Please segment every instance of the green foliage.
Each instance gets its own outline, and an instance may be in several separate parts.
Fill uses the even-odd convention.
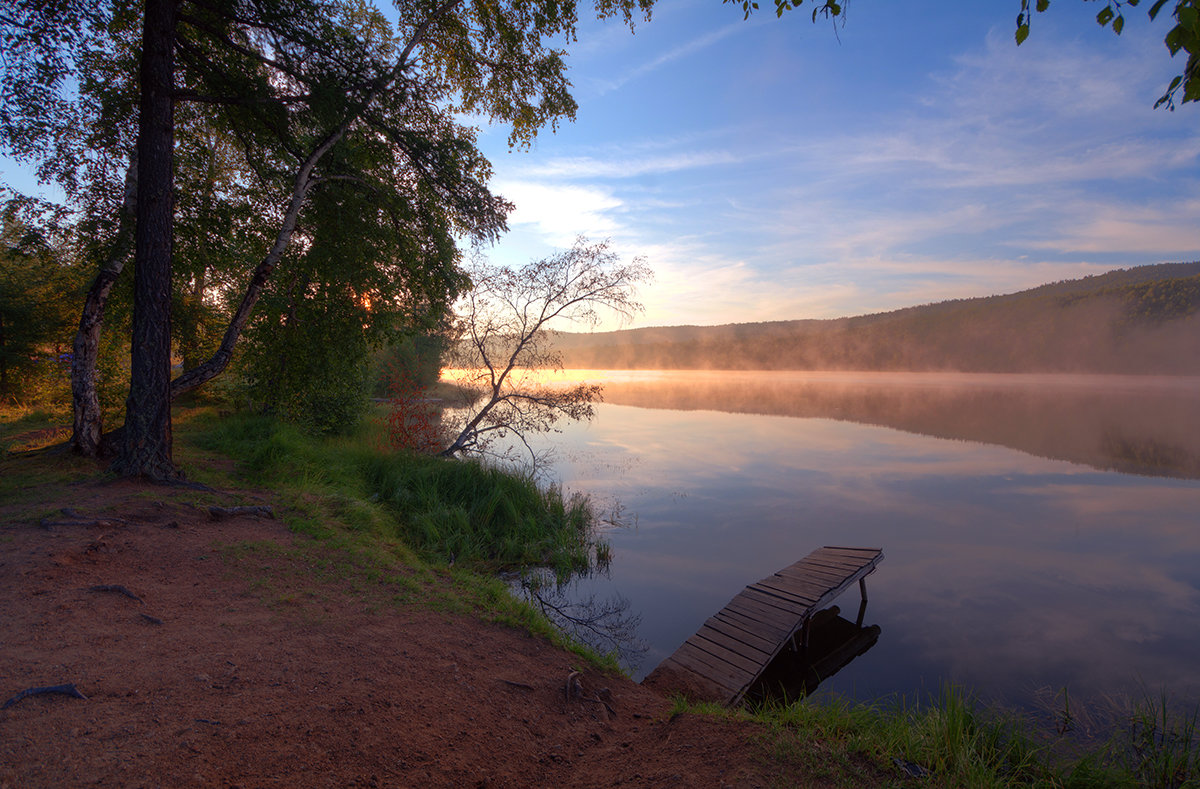
[[[317,433],[338,433],[348,431],[365,411],[368,383],[368,349],[361,322],[331,284],[309,284],[316,291],[290,304],[280,299],[265,299],[259,314],[260,321],[274,330],[253,333],[244,349],[240,367],[244,376],[245,394],[253,406]]]
[[[927,703],[864,704],[835,699],[823,701],[767,702],[750,711],[732,711],[678,700],[671,714],[696,713],[754,721],[770,727],[765,739],[777,758],[803,763],[808,773],[838,785],[875,785],[888,781],[950,787],[1149,787],[1171,789],[1200,785],[1200,745],[1196,730],[1200,709],[1183,716],[1168,712],[1166,697],[1133,703],[1126,715],[1127,725],[1112,731],[1107,739],[1081,742],[1039,730],[1031,719],[983,705],[962,689],[949,685]]]
[[[76,316],[72,308],[77,298],[80,283],[77,269],[71,265],[64,237],[57,231],[53,217],[34,201],[12,196],[0,206],[0,401],[12,401],[62,404],[67,399],[69,354]]]
[[[1173,110],[1175,106],[1175,99],[1182,87],[1182,103],[1200,101],[1200,0],[1176,0],[1172,14],[1176,23],[1164,37],[1164,43],[1172,58],[1182,51],[1187,52],[1187,59],[1181,73],[1173,78],[1164,93],[1155,103],[1155,108],[1164,105]],[[1103,27],[1110,27],[1115,34],[1120,35],[1124,31],[1125,21],[1121,6],[1137,7],[1141,0],[1106,0],[1105,6],[1096,14],[1096,22]],[[1031,0],[1021,0],[1021,8],[1016,20],[1015,40],[1019,46],[1029,37],[1032,15]],[[1169,0],[1154,0],[1147,11],[1150,20],[1156,19]],[[1039,13],[1045,12],[1050,5],[1049,0],[1036,0],[1032,4],[1034,10]]]
[[[824,0],[820,5],[816,4],[812,12],[812,17],[815,22],[817,15],[822,15],[828,18],[834,19],[842,15],[844,4],[831,0]],[[785,12],[798,8],[803,4],[804,0],[774,0],[775,12],[777,17],[782,17]],[[724,3],[740,3],[743,9],[745,19],[749,19],[750,15],[758,9],[758,3],[751,0],[723,0]]]
[[[418,389],[428,388],[438,381],[442,365],[442,356],[446,349],[447,341],[443,335],[419,333],[403,337],[389,344],[374,355],[372,363],[373,371],[373,395],[381,397],[389,396],[389,385],[396,379],[402,379]]]
[[[557,488],[540,489],[532,477],[513,474],[472,461],[450,461],[418,455],[376,456],[363,469],[371,489],[398,513],[405,526],[404,536],[417,548],[440,561],[471,564],[486,570],[515,569],[528,566],[549,566],[562,578],[589,569],[593,548],[591,537],[593,517],[587,500],[576,496],[567,501]]]

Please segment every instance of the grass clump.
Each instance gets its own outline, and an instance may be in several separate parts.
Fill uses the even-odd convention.
[[[588,569],[596,553],[605,551],[594,539],[592,511],[586,497],[565,497],[557,487],[540,488],[533,478],[474,462],[388,451],[373,445],[368,422],[358,435],[313,439],[294,426],[265,416],[243,415],[209,421],[198,428],[194,441],[202,447],[237,459],[240,472],[255,483],[325,495],[334,504],[339,520],[358,530],[404,541],[428,560],[440,564],[465,566],[484,573],[537,566],[550,568],[562,578]]]
[[[1065,789],[1103,787],[1182,789],[1200,786],[1200,739],[1196,738],[1199,709],[1185,715],[1170,714],[1166,697],[1133,703],[1124,715],[1127,725],[1113,730],[1107,740],[1081,743],[1050,735],[1027,718],[982,705],[963,689],[949,685],[926,704],[900,701],[890,705],[855,703],[840,698],[818,703],[803,699],[791,702],[767,701],[750,710],[734,710],[677,700],[672,714],[687,712],[750,720],[765,726],[764,743],[772,758],[802,766],[807,773],[839,786],[861,783],[950,787],[1061,787]]]
[[[560,578],[589,569],[594,548],[592,536],[593,514],[585,497],[566,498],[556,487],[540,488],[530,476],[514,474],[473,461],[454,461],[418,455],[375,455],[365,460],[362,472],[372,492],[398,514],[404,538],[419,550],[444,563],[466,562],[488,571],[534,566],[551,567]]]

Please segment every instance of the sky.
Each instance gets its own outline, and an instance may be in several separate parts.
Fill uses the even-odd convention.
[[[1170,20],[1149,21],[1142,10],[1130,9],[1120,38],[1094,22],[1103,3],[1059,0],[1035,18],[1031,37],[1018,49],[1013,36],[1019,0],[854,1],[843,26],[810,17],[811,2],[777,20],[770,0],[746,22],[740,5],[707,0],[666,0],[633,34],[616,22],[584,24],[567,60],[579,109],[576,120],[542,133],[528,150],[508,148],[506,127],[484,128],[479,142],[495,166],[493,188],[516,204],[508,235],[486,253],[495,261],[516,266],[569,247],[577,236],[608,240],[625,261],[642,256],[656,276],[639,294],[646,311],[626,327],[835,317],[881,311],[953,298],[985,296],[1137,265],[1200,259],[1200,107],[1185,104],[1174,112],[1152,106],[1183,62],[1172,60],[1162,42]]]
[[[1019,49],[1012,38],[1020,0],[853,0],[844,24],[810,20],[811,2],[777,20],[770,0],[746,22],[740,4],[709,0],[661,0],[633,34],[617,21],[584,20],[566,59],[579,108],[576,120],[543,131],[529,149],[509,149],[507,127],[482,127],[479,145],[494,164],[493,189],[516,204],[506,236],[486,253],[495,262],[517,266],[567,248],[579,237],[608,241],[625,262],[641,256],[655,276],[638,294],[646,310],[629,325],[607,320],[601,327],[716,324],[864,314],[949,299],[992,295],[1137,265],[1200,259],[1200,105],[1154,110],[1153,104],[1183,62],[1171,59],[1161,40],[1171,24],[1167,14],[1151,24],[1142,9],[1130,9],[1120,38],[1094,21],[1103,3],[1059,0],[1035,17],[1031,36]],[[23,185],[20,172],[0,161],[3,179]]]

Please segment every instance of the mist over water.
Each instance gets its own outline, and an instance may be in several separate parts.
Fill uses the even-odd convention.
[[[949,679],[1013,706],[1031,706],[1040,695],[1068,688],[1073,699],[1130,695],[1165,687],[1175,699],[1200,701],[1200,562],[1200,378],[842,373],[587,372],[577,377],[605,381],[605,400],[591,425],[564,425],[562,434],[545,438],[559,453],[553,472],[567,488],[591,494],[601,507],[619,505],[630,527],[608,533],[615,554],[608,577],[578,580],[572,595],[623,596],[643,619],[638,634],[650,648],[634,675],[641,678],[744,587],[825,544],[882,547],[886,558],[868,582],[870,597],[864,623],[882,628],[878,643],[820,686],[817,694],[836,693],[863,699],[934,692]],[[859,598],[853,589],[837,601],[852,620]]]

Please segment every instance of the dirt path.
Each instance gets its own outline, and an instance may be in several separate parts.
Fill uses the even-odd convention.
[[[0,703],[28,687],[73,683],[87,700],[57,694],[28,696],[0,712],[0,787],[99,786],[387,786],[755,786],[812,784],[772,758],[752,727],[684,714],[671,719],[669,701],[627,680],[588,672],[578,677],[586,698],[569,698],[564,690],[577,658],[525,633],[416,605],[391,603],[385,587],[365,590],[310,574],[290,547],[298,539],[277,520],[245,516],[212,521],[206,511],[158,488],[92,479],[43,494],[37,508],[0,505]],[[269,497],[245,495],[237,503],[271,503]],[[259,547],[247,552],[227,547],[248,541]]]

